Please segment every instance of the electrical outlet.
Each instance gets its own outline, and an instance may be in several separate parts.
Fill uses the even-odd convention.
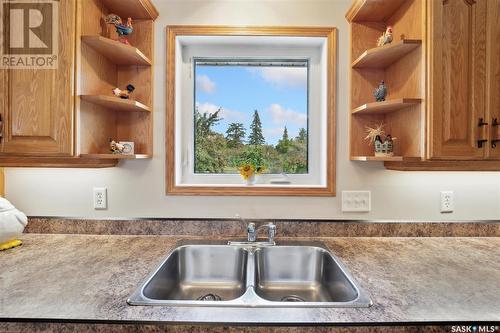
[[[371,191],[342,191],[342,212],[367,212],[371,211]]]
[[[454,210],[454,192],[452,191],[441,191],[441,213],[452,213]]]
[[[94,198],[93,196],[94,209],[107,209],[107,190],[104,186],[100,188],[94,188],[93,190]]]

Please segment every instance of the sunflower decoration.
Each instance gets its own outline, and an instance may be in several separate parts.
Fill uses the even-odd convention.
[[[252,147],[246,152],[244,161],[239,168],[239,172],[244,180],[248,180],[256,175],[262,174],[266,168],[264,164],[264,160],[262,150],[258,147]]]

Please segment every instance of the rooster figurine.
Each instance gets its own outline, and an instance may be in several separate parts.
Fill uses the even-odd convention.
[[[133,31],[132,20],[130,17],[127,19],[127,23],[124,25],[122,20],[119,15],[113,14],[108,14],[110,15],[106,16],[105,22],[108,24],[112,24],[115,26],[118,37],[117,39],[118,41],[127,45],[131,45],[130,44],[126,36],[130,35]]]
[[[373,92],[373,96],[374,96],[377,102],[384,101],[387,94],[387,88],[384,81],[382,80],[380,83],[378,88]]]
[[[392,26],[388,26],[386,30],[383,34],[384,35],[380,36],[377,42],[377,46],[380,46],[378,47],[391,43],[393,40]]]

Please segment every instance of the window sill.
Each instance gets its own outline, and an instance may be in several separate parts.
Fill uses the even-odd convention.
[[[208,186],[190,185],[180,185],[172,186],[167,183],[167,195],[192,195],[215,196],[335,196],[335,189],[332,187],[316,187],[296,185],[276,185],[266,184],[244,185],[226,185],[216,186],[212,185]]]

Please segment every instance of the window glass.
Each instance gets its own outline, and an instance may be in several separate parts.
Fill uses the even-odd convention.
[[[242,164],[255,162],[265,166],[264,173],[277,174],[283,173],[292,174],[307,174],[309,169],[308,158],[308,127],[309,65],[308,60],[287,59],[283,60],[255,59],[194,59],[194,150],[194,174],[237,174]]]

